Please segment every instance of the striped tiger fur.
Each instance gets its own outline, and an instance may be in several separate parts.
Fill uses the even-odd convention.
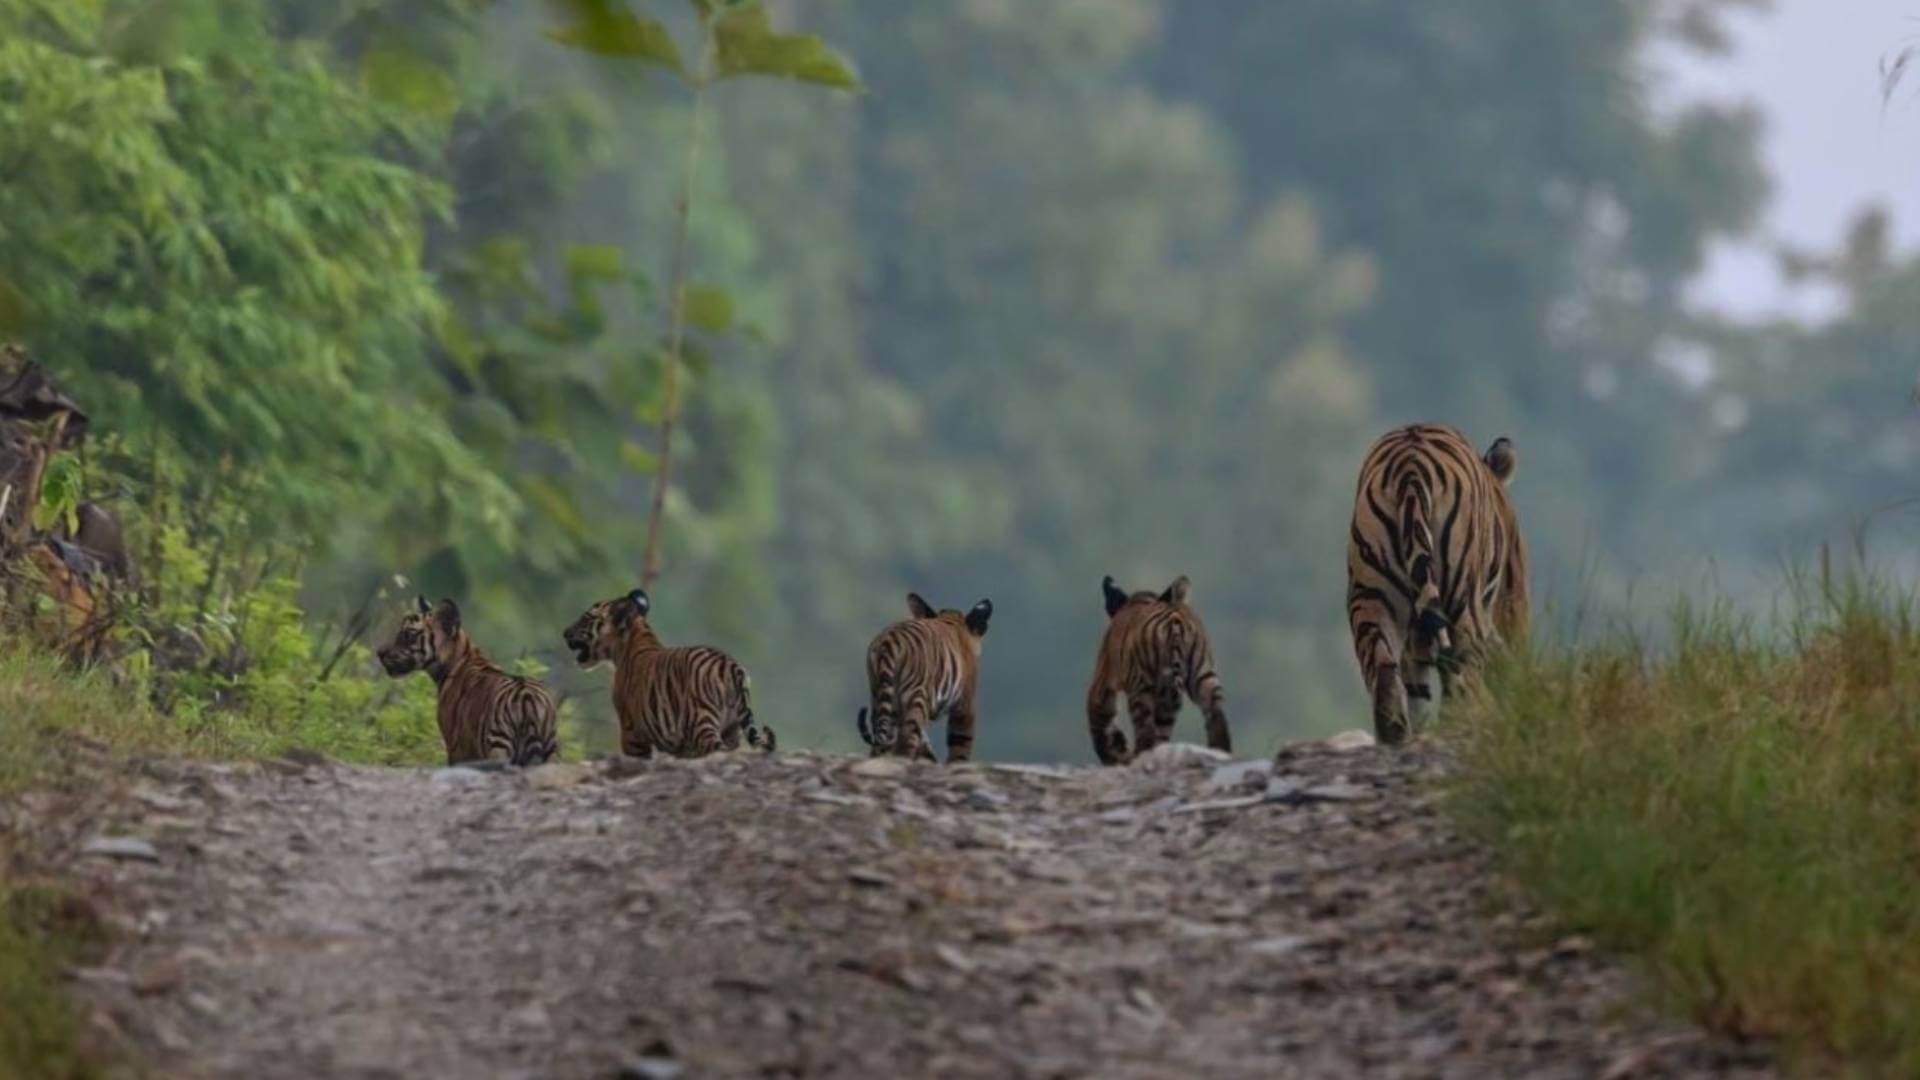
[[[1214,664],[1206,629],[1188,601],[1191,581],[1183,575],[1160,594],[1144,591],[1127,594],[1110,575],[1101,583],[1109,622],[1101,644],[1087,698],[1089,728],[1096,755],[1103,764],[1121,764],[1171,738],[1184,693],[1203,711],[1208,746],[1231,753],[1231,738],[1224,706],[1225,693]],[[1125,693],[1134,734],[1131,750],[1117,723],[1114,696]]]
[[[1355,652],[1371,697],[1376,735],[1382,744],[1396,744],[1433,719],[1445,690],[1441,677],[1466,673],[1491,644],[1523,634],[1528,620],[1527,556],[1507,486],[1517,469],[1517,452],[1511,440],[1501,436],[1482,457],[1456,429],[1419,423],[1388,432],[1372,446],[1361,467],[1349,540],[1347,607]]]
[[[910,618],[888,625],[871,643],[866,657],[871,707],[859,710],[857,728],[873,756],[896,755],[935,761],[927,736],[928,729],[944,715],[947,721],[948,763],[966,761],[972,756],[976,718],[976,695],[981,647],[994,609],[991,600],[982,598],[967,614],[951,608],[937,611],[915,592],[907,597]]]
[[[485,760],[530,767],[558,757],[557,705],[540,681],[507,673],[491,662],[464,631],[457,605],[445,598],[435,606],[418,596],[417,609],[404,617],[392,641],[376,653],[388,675],[398,678],[415,671],[426,670],[438,688],[437,718],[450,765]]]
[[[614,664],[612,695],[619,721],[622,753],[647,758],[657,751],[686,759],[739,748],[743,741],[750,747],[771,752],[777,744],[773,730],[757,724],[750,705],[749,676],[743,667],[726,653],[707,646],[671,647],[664,645],[649,624],[650,597],[638,588],[625,596],[593,604],[564,633],[564,640],[584,668],[604,661]]]

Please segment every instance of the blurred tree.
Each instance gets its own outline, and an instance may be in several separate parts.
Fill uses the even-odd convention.
[[[1452,421],[1482,443],[1503,432],[1517,439],[1527,464],[1516,492],[1537,549],[1542,591],[1566,596],[1589,556],[1628,557],[1644,512],[1641,499],[1666,483],[1667,462],[1692,452],[1698,404],[1670,364],[1686,323],[1681,292],[1712,238],[1741,232],[1753,222],[1767,188],[1755,149],[1758,117],[1744,109],[1704,104],[1661,115],[1650,102],[1649,49],[1660,42],[1709,51],[1726,47],[1723,19],[1730,10],[1765,8],[1764,0],[1607,0],[1559,6],[1516,0],[1413,6],[1381,0],[1228,0],[1165,9],[1163,37],[1151,60],[1156,86],[1202,104],[1232,132],[1254,191],[1300,190],[1323,217],[1331,243],[1369,251],[1381,270],[1377,300],[1352,340],[1379,395],[1380,425],[1419,419]]]
[[[379,152],[420,138],[417,127],[334,76],[321,52],[275,41],[258,6],[210,1],[158,5],[92,5],[8,0],[0,3],[0,133],[9,181],[0,191],[0,292],[14,329],[45,355],[108,431],[124,432],[136,455],[178,457],[220,467],[195,470],[182,497],[242,496],[256,525],[316,531],[348,499],[370,512],[403,493],[440,493],[448,522],[483,531],[504,526],[513,498],[461,444],[419,391],[420,329],[442,318],[442,304],[418,260],[427,219],[448,206],[445,189]]]

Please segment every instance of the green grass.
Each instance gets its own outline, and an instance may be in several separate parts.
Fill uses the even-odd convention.
[[[1683,611],[1675,617],[1671,643],[1656,650],[1630,634],[1600,645],[1538,646],[1500,659],[1489,668],[1485,693],[1468,702],[1457,728],[1463,763],[1451,806],[1503,855],[1506,867],[1566,923],[1643,957],[1666,1003],[1718,1031],[1778,1039],[1792,1060],[1824,1072],[1836,1059],[1864,1073],[1920,1074],[1920,630],[1913,593],[1866,577],[1839,579],[1795,580],[1786,614],[1769,622],[1742,621],[1721,608]]]
[[[176,725],[98,673],[76,674],[46,656],[12,648],[0,650],[0,773],[0,800],[31,787],[57,787],[74,781],[73,757],[79,739],[127,753],[192,750],[195,740],[182,736]],[[85,912],[91,910],[52,886],[12,879],[10,848],[22,840],[0,832],[0,1077],[81,1077],[91,1075],[90,1064],[78,1048],[78,1027],[62,986],[62,970],[97,943],[99,931]]]

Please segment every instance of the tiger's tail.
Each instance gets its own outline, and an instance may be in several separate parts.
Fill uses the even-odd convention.
[[[857,718],[857,727],[862,739],[876,756],[893,752],[899,736],[900,708],[894,677],[888,672],[882,672],[874,683],[871,714],[867,708],[861,708]]]
[[[1436,575],[1437,564],[1434,539],[1429,519],[1431,495],[1425,488],[1412,482],[1410,476],[1402,485],[1398,510],[1399,528],[1410,555],[1408,570],[1415,593],[1411,620],[1414,633],[1427,644],[1442,650],[1450,647],[1449,620],[1446,614]]]

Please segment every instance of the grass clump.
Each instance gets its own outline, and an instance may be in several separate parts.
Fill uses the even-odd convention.
[[[128,754],[191,751],[202,741],[182,734],[173,721],[101,673],[77,672],[52,657],[17,646],[0,649],[0,801],[31,787],[63,785],[73,777],[72,758],[81,741]],[[66,1078],[92,1075],[89,1062],[79,1049],[78,1026],[62,986],[62,972],[98,944],[99,932],[86,907],[53,886],[15,879],[14,848],[28,839],[0,829],[0,1076]]]
[[[1913,592],[1864,575],[1841,578],[1796,579],[1785,614],[1769,622],[1741,619],[1724,607],[1682,609],[1675,617],[1671,644],[1657,650],[1631,634],[1600,644],[1537,646],[1498,659],[1488,670],[1485,690],[1462,709],[1460,775],[1452,806],[1502,854],[1508,869],[1566,923],[1644,957],[1668,1002],[1715,1030],[1779,1039],[1790,1054],[1812,1061],[1841,1057],[1875,1072],[1920,1075],[1920,630]]]
[[[88,908],[58,889],[40,886],[15,885],[0,881],[0,1076],[72,1080],[96,1075],[94,1065],[80,1049],[77,1020],[60,986],[62,971],[70,964],[83,960],[101,944],[101,934]]]

